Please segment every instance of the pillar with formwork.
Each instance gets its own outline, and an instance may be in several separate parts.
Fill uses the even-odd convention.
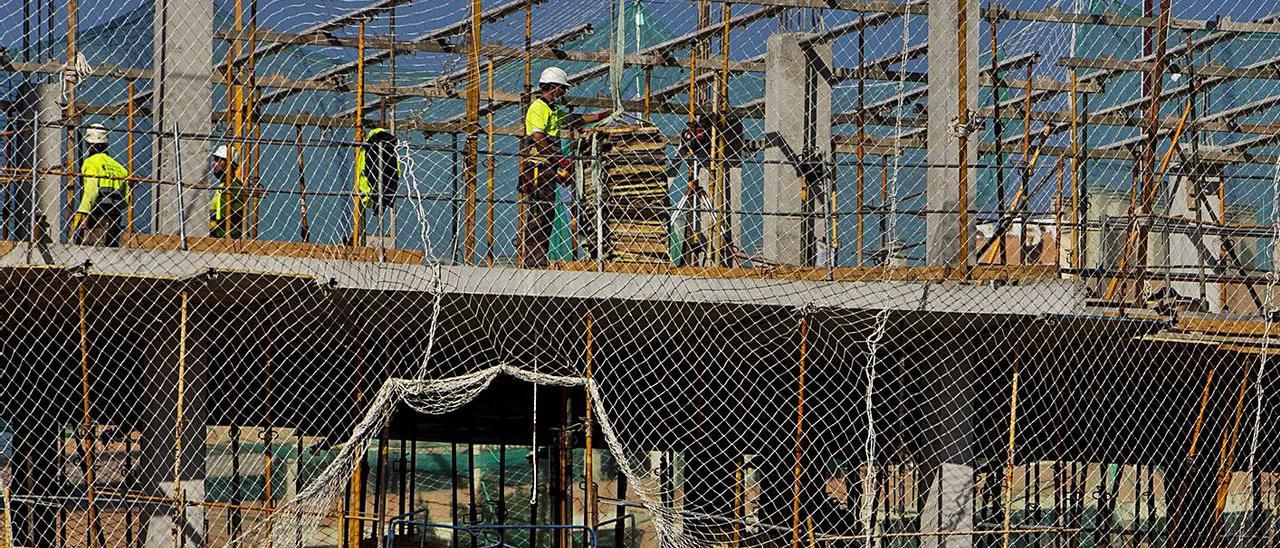
[[[200,322],[189,303],[183,306],[182,297],[176,295],[174,300],[165,304],[172,309],[157,311],[153,338],[148,345],[138,345],[145,350],[146,383],[141,418],[140,455],[135,487],[147,494],[170,502],[148,507],[141,520],[144,548],[166,548],[174,546],[203,546],[205,526],[205,492],[206,428],[208,420],[205,374],[206,353],[203,335],[212,327],[206,322]]]
[[[761,254],[770,261],[790,265],[812,265],[816,257],[816,235],[823,225],[821,205],[831,158],[831,45],[810,33],[783,33],[771,35],[767,38],[764,135],[763,238]]]
[[[155,0],[154,13],[152,127],[163,135],[154,140],[153,155],[156,168],[155,177],[163,181],[176,181],[180,161],[184,183],[206,181],[209,168],[210,142],[205,139],[183,139],[180,144],[181,156],[175,155],[172,135],[175,123],[180,132],[201,135],[212,135],[212,82],[213,7],[211,0]],[[153,229],[156,233],[179,234],[183,219],[187,236],[208,236],[207,218],[211,195],[207,189],[183,188],[184,215],[178,215],[179,188],[172,184],[155,185]]]
[[[928,67],[926,178],[927,226],[926,243],[927,261],[932,266],[963,266],[972,263],[974,250],[971,245],[975,227],[975,216],[972,211],[976,192],[976,176],[973,168],[978,158],[977,136],[968,137],[965,150],[961,150],[961,132],[968,131],[959,124],[963,104],[971,124],[978,107],[979,0],[930,0],[928,11]],[[965,56],[967,67],[961,73],[958,53],[960,42],[961,6],[965,16]],[[961,164],[967,172],[967,187],[961,197]],[[961,209],[971,212],[962,221]],[[962,241],[962,222],[965,227],[966,241]]]

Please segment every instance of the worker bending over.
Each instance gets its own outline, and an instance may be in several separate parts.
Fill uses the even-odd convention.
[[[520,234],[519,250],[523,268],[545,268],[555,212],[555,198],[557,185],[572,183],[572,163],[564,153],[560,132],[574,129],[584,124],[595,123],[607,117],[607,111],[577,116],[562,108],[561,101],[570,87],[566,73],[558,67],[550,67],[541,72],[539,79],[539,95],[529,105],[525,118],[525,161],[520,174],[519,190],[527,204],[523,229]]]
[[[378,126],[370,131],[357,151],[355,160],[357,203],[356,227],[358,244],[364,231],[360,224],[360,220],[374,214],[381,215],[393,211],[400,178],[400,168],[396,148],[398,141],[392,132]]]
[[[108,129],[99,122],[87,127],[84,139],[88,148],[88,155],[81,165],[81,200],[72,221],[72,242],[84,245],[119,247],[124,229],[125,215],[129,202],[129,172],[108,154]]]
[[[243,224],[246,200],[246,188],[236,176],[236,160],[226,145],[219,145],[212,154],[212,186],[214,190],[210,204],[209,219],[210,236],[220,238],[224,237],[239,238],[243,235]]]

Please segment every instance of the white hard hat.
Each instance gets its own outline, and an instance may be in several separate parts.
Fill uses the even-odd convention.
[[[108,141],[108,130],[102,123],[94,123],[87,128],[85,132],[85,141],[90,144],[106,144]]]
[[[227,145],[220,145],[213,151],[212,157],[225,160],[229,159]]]
[[[568,77],[565,71],[558,67],[553,66],[545,69],[541,72],[538,83],[539,85],[550,84],[556,84],[565,86],[569,86]]]

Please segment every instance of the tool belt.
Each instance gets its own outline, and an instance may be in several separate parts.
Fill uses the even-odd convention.
[[[90,212],[89,216],[95,218],[100,218],[122,212],[126,206],[124,193],[118,189],[109,187],[100,189],[99,193]]]
[[[520,174],[519,191],[530,198],[537,200],[549,200],[554,198],[558,178],[555,173],[554,166],[545,160],[530,160],[525,161]]]

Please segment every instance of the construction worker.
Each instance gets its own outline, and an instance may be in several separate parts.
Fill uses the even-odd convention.
[[[520,176],[519,190],[527,204],[525,220],[519,243],[522,266],[532,268],[545,267],[555,213],[555,197],[557,185],[570,184],[573,176],[572,163],[564,154],[560,132],[605,119],[608,115],[608,110],[584,115],[575,115],[562,108],[561,100],[571,88],[565,71],[557,67],[549,67],[541,72],[539,79],[539,95],[531,102],[525,115],[526,157]]]
[[[213,180],[211,186],[215,189],[210,203],[209,220],[210,236],[220,238],[224,237],[239,238],[243,235],[244,186],[235,176],[236,162],[226,145],[220,145],[213,151],[211,174]]]
[[[397,137],[385,128],[377,127],[367,133],[361,147],[356,151],[355,170],[357,174],[356,186],[360,216],[362,220],[367,214],[380,214],[393,209],[400,178],[400,165],[396,151]],[[363,227],[356,227],[362,231]]]
[[[119,247],[121,241],[129,199],[128,171],[107,153],[108,143],[108,129],[98,122],[88,127],[84,136],[89,155],[83,162],[81,168],[81,200],[72,221],[72,240],[83,245]]]

